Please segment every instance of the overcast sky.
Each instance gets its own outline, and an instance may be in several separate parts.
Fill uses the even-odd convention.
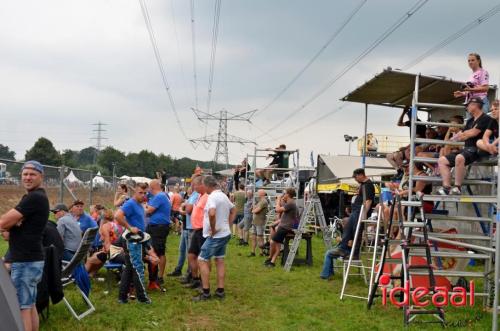
[[[180,158],[184,156],[206,160],[212,159],[216,147],[194,149],[182,135],[176,122],[156,63],[139,2],[130,0],[40,1],[9,0],[2,3],[0,14],[0,143],[8,145],[20,160],[38,137],[44,136],[53,141],[57,149],[79,149],[92,145],[92,124],[101,121],[106,123],[106,144],[127,152],[146,149]],[[223,108],[235,113],[264,108],[322,46],[361,1],[222,0],[211,108],[213,113]],[[499,1],[479,0],[471,1],[429,0],[423,7],[353,69],[299,114],[290,118],[271,133],[275,138],[296,129],[340,105],[339,99],[387,67],[400,68],[496,5]],[[228,133],[252,140],[286,118],[334,77],[418,1],[414,0],[369,0],[334,41],[294,85],[271,106],[252,120],[254,124],[230,123]],[[190,138],[202,137],[206,131],[190,110],[195,104],[190,9],[189,0],[146,0],[173,97],[184,129]],[[500,30],[500,13],[409,70],[464,80],[471,74],[465,58],[470,51],[480,53],[493,85],[499,81],[498,34]],[[304,156],[313,153],[346,154],[347,146],[342,138],[344,134],[361,135],[363,128],[363,105],[354,104],[309,128],[279,140],[291,148],[299,148]],[[199,109],[206,112],[208,80],[215,0],[195,0],[195,21]],[[408,131],[395,128],[398,110],[380,108],[370,113],[368,130],[379,134],[405,135]],[[250,147],[230,145],[230,162],[237,162],[249,151]],[[275,146],[279,143],[265,136],[256,140],[264,147]],[[216,133],[217,123],[212,122],[207,134]]]

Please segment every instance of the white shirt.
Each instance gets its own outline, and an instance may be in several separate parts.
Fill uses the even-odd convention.
[[[226,195],[220,190],[214,190],[208,197],[206,205],[204,210],[203,231],[203,237],[208,238],[210,235],[210,223],[208,213],[209,210],[213,208],[216,210],[216,221],[215,228],[217,232],[212,238],[222,238],[227,236],[231,234],[229,223],[229,215],[231,210],[234,206],[230,201]]]

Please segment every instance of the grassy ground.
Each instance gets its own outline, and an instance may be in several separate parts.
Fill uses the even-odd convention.
[[[106,330],[305,330],[365,330],[399,330],[404,329],[401,311],[394,307],[382,307],[379,302],[368,312],[365,301],[354,299],[339,300],[341,278],[337,273],[332,281],[325,281],[318,279],[324,249],[320,239],[316,238],[313,243],[314,253],[314,265],[310,267],[302,266],[292,268],[291,273],[285,273],[279,266],[271,270],[262,266],[263,258],[256,257],[248,258],[248,248],[237,246],[235,239],[229,243],[227,258],[227,272],[226,299],[222,301],[213,300],[196,304],[191,301],[193,291],[181,287],[176,279],[167,279],[167,294],[155,293],[151,294],[153,305],[142,305],[132,302],[126,305],[117,304],[117,287],[108,295],[104,294],[105,283],[94,281],[91,295],[91,299],[96,308],[95,312],[80,322],[76,321],[62,303],[51,307],[49,320],[41,323],[41,330],[89,330],[93,331]],[[447,309],[446,314],[449,329],[468,330],[487,330],[491,328],[491,314],[483,313],[478,304],[477,308]],[[168,239],[168,272],[177,257],[178,236],[172,234]],[[408,330],[441,330],[441,325],[420,323],[412,325]],[[355,279],[350,288],[355,293],[365,295],[367,290],[361,279]],[[75,295],[76,291],[67,289],[66,296],[78,306],[82,300]],[[0,253],[4,252],[6,247],[5,242],[0,242]]]

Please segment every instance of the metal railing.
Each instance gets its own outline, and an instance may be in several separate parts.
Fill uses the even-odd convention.
[[[58,167],[54,166],[44,165],[44,181],[43,186],[47,193],[51,207],[57,203],[64,203],[69,206],[76,199],[83,200],[86,209],[91,205],[96,204],[100,204],[107,207],[113,206],[114,194],[119,178],[111,176],[105,176],[99,175],[91,170],[67,167],[63,165]],[[0,214],[1,214],[14,207],[25,193],[21,178],[21,170],[23,162],[4,159],[0,159]]]

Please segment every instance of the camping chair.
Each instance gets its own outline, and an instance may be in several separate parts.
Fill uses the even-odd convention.
[[[98,227],[92,228],[86,230],[81,241],[79,246],[73,257],[63,268],[61,275],[61,280],[64,287],[71,284],[75,284],[75,280],[73,279],[72,274],[76,267],[82,263],[86,257],[91,246],[98,232]],[[81,320],[86,316],[95,311],[95,309],[89,298],[85,294],[78,286],[76,286],[80,293],[86,304],[88,309],[84,312],[78,315],[73,308],[66,298],[66,295],[63,299],[65,304],[71,313],[77,320]]]

